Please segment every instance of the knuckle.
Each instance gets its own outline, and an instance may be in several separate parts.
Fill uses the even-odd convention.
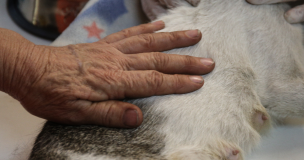
[[[183,82],[182,78],[181,77],[177,75],[173,75],[174,77],[172,81],[172,86],[170,87],[174,88],[175,91],[177,91],[184,87],[185,85]]]
[[[121,35],[125,38],[130,37],[132,34],[132,30],[130,29],[125,29],[121,31]]]
[[[168,64],[170,60],[170,59],[169,55],[167,55],[163,53],[159,52],[154,52],[156,53],[151,54],[151,60],[155,66],[155,68],[165,68]]]
[[[120,125],[115,123],[120,123],[116,121],[115,122],[115,117],[122,117],[122,115],[116,115],[120,112],[117,112],[117,110],[116,103],[112,102],[110,102],[106,104],[107,105],[103,107],[102,114],[102,124],[106,126],[113,126]]]
[[[113,108],[111,104],[108,108],[103,111],[102,122],[102,124],[108,126],[112,124],[111,113],[112,108]]]
[[[168,37],[169,35],[169,40],[173,42],[178,41],[182,38],[181,37],[179,33],[181,32],[169,32]]]
[[[150,24],[141,24],[143,25],[139,25],[137,29],[138,31],[143,32],[146,30],[148,29],[146,28],[148,28]]]
[[[148,76],[147,81],[148,85],[152,87],[153,88],[155,88],[155,91],[163,85],[164,81],[164,75],[161,73],[157,71],[153,71],[155,70],[151,71],[150,72]]]
[[[145,34],[137,36],[142,40],[142,45],[147,48],[155,48],[155,41],[156,41],[154,36],[151,34]]]
[[[189,66],[187,65],[191,65],[195,62],[193,57],[189,56],[190,55],[186,55],[184,56],[183,57],[183,61],[184,65]]]
[[[134,70],[133,65],[135,60],[128,57],[127,59],[126,57],[126,59],[122,61],[118,61],[119,63],[119,67],[120,65],[121,69],[126,70]]]

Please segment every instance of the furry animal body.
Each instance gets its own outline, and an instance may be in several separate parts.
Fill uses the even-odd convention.
[[[144,114],[144,123],[136,129],[118,129],[95,126],[68,126],[47,122],[37,139],[29,159],[100,159],[104,160],[129,159],[165,159],[240,160],[259,144],[261,134],[268,131],[274,123],[286,117],[304,117],[304,64],[303,31],[301,25],[292,25],[286,22],[283,16],[284,12],[290,7],[286,5],[276,5],[254,6],[247,3],[243,0],[202,0],[199,6],[194,8],[185,3],[181,2],[181,6],[158,18],[166,23],[166,28],[162,31],[171,31],[193,29],[199,29],[202,33],[203,37],[199,44],[191,47],[173,50],[168,53],[205,57],[215,59],[216,67],[212,73],[203,76],[206,84],[199,90],[188,94],[178,95],[155,96],[131,101],[142,109]]]

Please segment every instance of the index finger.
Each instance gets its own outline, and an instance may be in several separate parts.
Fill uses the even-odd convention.
[[[127,54],[131,54],[147,52],[157,52],[164,51],[176,48],[187,47],[195,44],[199,42],[202,36],[201,32],[198,30],[190,30],[186,31],[166,32],[161,33],[145,34],[135,36],[127,38],[112,44],[113,46],[114,47],[123,53]]]

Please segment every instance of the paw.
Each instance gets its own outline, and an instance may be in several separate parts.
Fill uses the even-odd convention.
[[[240,151],[236,149],[227,149],[226,152],[227,156],[226,157],[227,160],[241,160],[241,158]]]
[[[166,158],[170,160],[190,160],[188,159],[195,160],[243,160],[242,150],[240,149],[238,145],[226,141],[221,139],[217,139],[217,140],[207,142],[209,143],[208,145],[196,146],[185,146],[176,148],[176,149],[168,154],[167,154]]]
[[[261,113],[256,113],[255,118],[255,120],[254,120],[257,125],[262,126],[263,126],[268,119],[268,118],[265,114]]]

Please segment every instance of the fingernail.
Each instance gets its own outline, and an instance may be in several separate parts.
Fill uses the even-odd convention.
[[[164,25],[164,22],[161,20],[157,21],[151,23],[154,25]]]
[[[137,127],[138,125],[138,114],[136,110],[132,110],[128,109],[130,110],[125,111],[123,119],[124,121],[124,125],[130,127]]]
[[[200,60],[201,62],[202,63],[206,66],[211,66],[215,63],[214,62],[213,60],[208,58],[209,59],[205,58],[203,58]]]
[[[190,76],[190,80],[196,83],[202,84],[204,81],[204,79],[200,76]]]
[[[186,33],[185,33],[188,37],[193,38],[199,38],[200,36],[200,30],[188,30],[190,31],[186,31]]]

